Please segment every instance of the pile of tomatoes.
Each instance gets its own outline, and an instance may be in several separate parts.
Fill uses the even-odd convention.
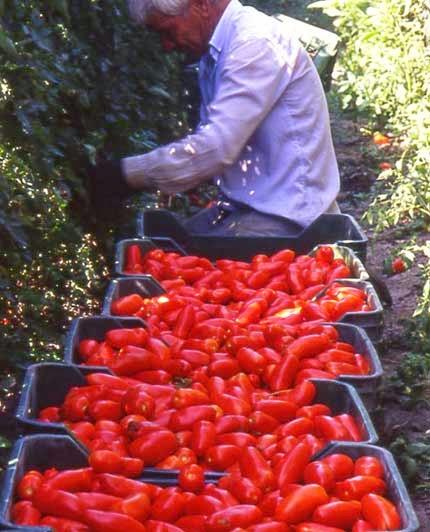
[[[320,246],[314,256],[298,255],[288,249],[282,250],[269,257],[263,254],[257,255],[249,262],[221,259],[213,264],[205,258],[194,256],[182,256],[177,253],[154,249],[142,256],[138,244],[127,247],[125,273],[143,273],[151,275],[159,281],[170,297],[190,298],[190,302],[211,317],[221,316],[233,319],[243,325],[264,321],[276,322],[281,321],[293,324],[311,320],[337,321],[347,312],[371,311],[364,290],[337,284],[336,279],[351,277],[351,271],[343,259],[335,259],[333,249],[328,246]],[[160,325],[155,317],[151,318],[158,309],[137,294],[132,294],[114,302],[111,309],[113,314],[138,316],[152,319],[154,328]],[[179,307],[172,305],[172,311]]]
[[[357,352],[351,344],[341,341],[337,329],[333,325],[316,322],[306,322],[296,325],[289,325],[281,323],[260,323],[243,327],[233,320],[224,318],[211,318],[196,323],[194,308],[186,303],[176,315],[176,321],[169,323],[169,328],[160,333],[158,337],[152,336],[153,329],[116,329],[108,332],[103,340],[87,339],[80,341],[78,355],[85,365],[108,366],[117,375],[133,377],[138,380],[152,384],[167,384],[175,378],[188,378],[196,382],[204,382],[213,377],[230,378],[240,372],[251,374],[256,384],[266,386],[273,391],[284,389],[305,379],[314,378],[333,379],[342,374],[361,376],[370,374],[371,369],[368,359],[362,354]]]
[[[303,452],[303,447],[296,447],[291,453],[291,465],[283,480],[265,467],[265,463],[245,449],[240,459],[240,470],[222,478],[217,485],[205,483],[203,468],[195,464],[184,467],[179,473],[178,486],[165,488],[90,468],[60,471],[53,469],[27,472],[17,486],[19,501],[12,506],[12,518],[16,523],[35,526],[40,525],[50,526],[58,532],[172,532],[225,532],[229,531],[270,532],[342,532],[346,530],[361,532],[380,530],[398,530],[401,526],[401,519],[395,506],[385,497],[386,489],[383,465],[376,457],[363,456],[354,461],[346,454],[329,454],[322,459],[310,462],[308,454]]]
[[[269,257],[259,254],[249,263],[225,260],[211,264],[206,258],[183,256],[156,249],[141,257],[139,246],[130,246],[127,253],[127,271],[151,274],[160,281],[167,294],[147,299],[135,294],[116,300],[111,307],[114,314],[143,316],[148,327],[111,329],[102,340],[88,338],[79,342],[78,355],[85,365],[107,366],[115,373],[88,373],[85,386],[71,388],[61,405],[41,409],[38,419],[48,423],[63,422],[89,450],[89,468],[61,471],[27,471],[17,487],[18,502],[12,506],[12,519],[19,525],[49,525],[57,532],[169,532],[181,531],[322,532],[396,530],[401,523],[396,507],[388,500],[383,465],[375,457],[363,456],[355,461],[345,454],[330,454],[319,460],[311,459],[332,440],[358,442],[364,439],[361,427],[349,413],[334,414],[326,404],[315,402],[316,386],[309,378],[335,379],[338,375],[369,375],[369,362],[349,344],[340,340],[336,327],[322,322],[340,317],[347,311],[368,309],[365,292],[332,281],[351,275],[343,261],[334,258],[331,247],[320,247],[314,257],[296,256],[288,249]],[[178,486],[165,488],[136,480],[147,466],[179,470]],[[216,485],[205,482],[205,471],[226,472]],[[311,300],[324,289],[320,299]]]
[[[142,471],[144,465],[174,470],[190,463],[198,463],[207,469],[223,471],[239,471],[239,458],[247,451],[257,454],[267,469],[277,471],[282,468],[289,452],[300,443],[305,444],[309,457],[320,451],[330,440],[363,442],[365,436],[353,416],[347,413],[335,415],[327,405],[315,401],[316,386],[307,379],[290,389],[274,393],[253,384],[253,379],[244,373],[239,373],[228,379],[212,377],[205,383],[195,382],[189,387],[178,388],[171,384],[163,385],[145,384],[133,379],[94,372],[88,376],[86,386],[71,388],[61,407],[49,407],[40,411],[39,420],[47,422],[64,422],[90,450],[90,462],[96,469],[95,460],[107,472],[137,477]]]

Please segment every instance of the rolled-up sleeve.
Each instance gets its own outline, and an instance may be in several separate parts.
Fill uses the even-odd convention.
[[[284,90],[291,74],[285,51],[266,38],[255,38],[242,42],[232,49],[221,66],[220,81],[214,97],[208,108],[208,121],[193,133],[178,141],[156,149],[147,154],[129,157],[122,160],[122,166],[128,182],[134,189],[155,188],[167,193],[178,193],[189,189],[217,175],[221,175],[224,169],[236,161],[247,141],[271,109]]]

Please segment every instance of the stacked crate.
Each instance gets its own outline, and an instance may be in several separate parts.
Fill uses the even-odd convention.
[[[369,375],[340,375],[335,381],[313,380],[317,390],[316,402],[327,404],[334,414],[346,413],[353,415],[361,429],[363,443],[331,442],[318,454],[318,458],[337,453],[344,453],[354,459],[364,455],[376,456],[383,464],[389,497],[396,503],[403,522],[402,531],[411,532],[418,529],[418,523],[405,487],[391,454],[386,450],[376,446],[377,436],[365,406],[372,408],[375,403],[376,389],[382,375],[382,368],[374,344],[381,338],[383,322],[383,309],[364,266],[367,240],[355,220],[347,215],[323,215],[298,238],[268,237],[217,237],[188,233],[172,214],[166,211],[144,211],[138,218],[138,237],[121,241],[117,244],[114,269],[117,278],[111,281],[103,305],[102,316],[81,317],[73,322],[66,340],[64,364],[35,364],[27,371],[17,412],[17,420],[23,434],[28,434],[16,442],[4,480],[0,502],[0,524],[4,530],[50,530],[45,527],[17,527],[11,523],[10,512],[17,484],[26,470],[35,469],[84,467],[87,462],[87,450],[62,423],[49,423],[37,421],[39,410],[62,403],[70,388],[85,385],[85,375],[95,372],[112,374],[108,367],[82,365],[77,355],[77,349],[81,341],[89,338],[102,341],[109,330],[121,328],[145,327],[145,322],[139,318],[111,315],[112,304],[126,295],[137,294],[145,298],[157,298],[166,293],[159,282],[149,275],[133,275],[125,271],[125,257],[130,246],[138,246],[142,254],[157,248],[183,255],[198,255],[212,260],[227,259],[247,261],[257,254],[264,253],[269,255],[286,248],[292,249],[298,254],[314,254],[320,245],[330,246],[337,258],[342,258],[352,272],[352,278],[340,280],[343,285],[358,288],[365,291],[370,310],[366,312],[347,312],[334,326],[338,333],[340,341],[349,343],[366,358],[370,368]],[[177,471],[152,468],[146,467],[141,480],[165,486],[177,484]],[[223,473],[214,471],[206,474],[206,482],[215,482]]]

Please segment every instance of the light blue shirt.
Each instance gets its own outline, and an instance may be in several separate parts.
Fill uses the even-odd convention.
[[[123,168],[130,183],[138,188],[150,185],[168,193],[184,191],[213,177],[223,193],[230,199],[247,205],[259,211],[284,217],[306,226],[327,210],[336,198],[339,188],[339,174],[331,136],[326,98],[317,72],[310,58],[298,41],[289,36],[283,23],[250,7],[242,6],[238,0],[231,0],[217,26],[211,39],[208,52],[200,61],[200,85],[202,96],[201,123],[196,132],[179,141],[157,149],[148,154],[123,159]]]

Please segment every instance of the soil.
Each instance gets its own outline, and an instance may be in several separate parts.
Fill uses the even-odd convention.
[[[369,239],[366,266],[378,275],[385,284],[392,299],[392,305],[385,304],[384,315],[384,332],[380,343],[376,346],[384,369],[384,377],[382,389],[396,371],[400,362],[410,350],[410,342],[407,333],[407,322],[411,319],[416,308],[416,302],[422,288],[422,283],[418,265],[414,264],[403,273],[395,275],[384,274],[384,260],[393,255],[393,251],[409,238],[397,227],[375,234],[373,228],[365,223],[362,217],[373,198],[372,187],[378,173],[378,168],[374,157],[369,155],[374,149],[371,137],[360,133],[361,124],[336,113],[332,119],[332,132],[341,175],[341,191],[339,202],[342,212],[352,215],[361,224]],[[387,446],[397,437],[403,436],[410,441],[416,441],[430,425],[430,409],[427,403],[419,403],[412,410],[397,400],[384,397],[383,401],[375,411],[370,413],[376,427],[382,445]],[[421,524],[420,531],[430,531],[430,491],[415,493],[411,484],[409,488],[413,504]],[[427,381],[424,396],[430,397],[430,385]],[[428,239],[428,235],[419,235],[419,239]]]

